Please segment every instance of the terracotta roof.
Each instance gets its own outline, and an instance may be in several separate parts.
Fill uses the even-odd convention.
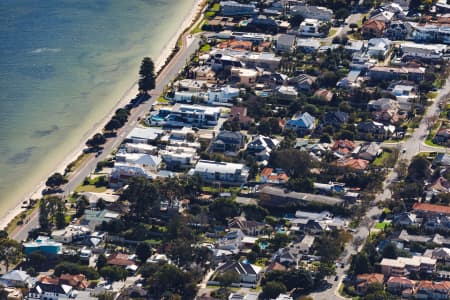
[[[52,277],[45,275],[41,277],[39,281],[46,284],[51,284],[55,285],[64,284],[80,290],[83,290],[87,288],[89,284],[87,280],[86,279],[85,275],[81,274],[75,275],[67,274],[63,274],[59,277]]]
[[[356,144],[353,142],[349,140],[345,139],[346,140],[339,140],[335,141],[335,142],[332,147],[332,150],[336,151],[337,150],[341,148],[346,148],[350,150],[352,150],[356,148]]]
[[[384,30],[386,26],[384,22],[378,20],[370,19],[363,24],[363,28],[366,29],[370,29],[379,31],[383,31]]]
[[[265,176],[267,177],[271,175],[273,173],[273,169],[271,168],[264,168],[261,173],[261,176]]]
[[[323,97],[325,100],[330,101],[332,100],[334,94],[330,91],[326,89],[319,89],[313,94],[318,97]]]
[[[108,258],[107,262],[109,265],[128,266],[132,265],[135,263],[129,259],[127,254],[120,253],[116,253],[118,254],[111,254]]]
[[[345,167],[357,170],[363,170],[367,169],[368,165],[369,165],[369,161],[361,159],[347,158],[343,159],[340,159],[336,161],[336,165],[339,167]]]
[[[286,271],[287,269],[286,267],[281,264],[277,262],[275,262],[273,263],[267,267],[267,271]]]
[[[407,285],[414,284],[414,281],[411,280],[405,277],[392,276],[388,279],[387,283],[395,283],[403,285]]]
[[[413,210],[418,211],[434,213],[439,214],[443,214],[450,215],[450,208],[449,206],[439,205],[424,203],[415,203],[413,206]]]
[[[372,273],[368,274],[363,274],[357,275],[357,281],[360,281],[369,284],[373,284],[378,283],[383,284],[384,280],[384,275],[379,273]]]

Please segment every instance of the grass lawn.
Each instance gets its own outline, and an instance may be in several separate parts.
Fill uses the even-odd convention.
[[[211,48],[211,45],[209,44],[204,44],[200,49],[201,52],[209,52]]]
[[[210,10],[211,11],[216,12],[220,11],[220,3],[215,3]]]
[[[79,156],[78,156],[76,160],[70,163],[66,168],[66,173],[71,173],[75,171],[89,159],[93,154],[94,153],[84,153]]]
[[[202,28],[203,24],[204,26],[205,20],[206,19],[201,19],[203,20],[199,22],[196,27],[191,30],[190,34],[195,34],[203,31]]]
[[[426,94],[427,98],[432,99],[436,98],[438,96],[438,92],[429,92]]]
[[[79,185],[75,190],[75,192],[79,193],[88,192],[101,193],[106,191],[108,189],[105,187],[97,187],[94,185]]]
[[[394,167],[388,165],[391,164],[389,161],[393,153],[387,152],[388,151],[383,151],[383,153],[378,157],[374,160],[373,165],[379,167]]]
[[[240,190],[240,188],[239,187],[221,188],[220,189],[215,187],[208,186],[204,186],[201,188],[202,192],[213,193],[232,193],[237,194]]]
[[[362,16],[361,15],[361,20],[360,18],[357,22],[358,27],[361,27],[363,23],[362,21],[364,18],[365,16],[367,19],[368,14],[369,13],[365,14]]]
[[[160,96],[159,98],[158,96],[157,102],[160,103],[169,103],[170,101],[166,99],[162,96]]]
[[[389,226],[391,225],[391,223],[386,221],[384,222],[378,222],[375,226],[376,229],[384,229]]]
[[[331,37],[335,35],[337,31],[337,29],[333,29],[333,28],[329,30],[328,37]]]

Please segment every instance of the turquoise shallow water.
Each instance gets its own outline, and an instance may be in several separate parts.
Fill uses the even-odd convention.
[[[142,56],[150,56],[156,58],[180,26],[196,0],[2,0],[0,4],[0,216],[30,192],[43,176],[51,172],[82,139],[83,135],[99,120],[107,114],[122,95],[137,78],[137,72]]]

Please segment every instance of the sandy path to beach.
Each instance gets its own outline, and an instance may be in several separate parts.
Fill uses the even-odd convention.
[[[42,196],[42,192],[46,187],[45,182],[48,177],[55,172],[64,173],[66,166],[76,159],[82,152],[85,147],[86,140],[98,132],[101,132],[104,126],[111,118],[117,109],[123,107],[131,101],[138,93],[138,85],[136,80],[131,87],[124,92],[116,104],[106,116],[94,124],[94,126],[82,136],[78,145],[58,166],[52,173],[43,175],[41,181],[38,183],[30,194],[19,202],[16,207],[8,211],[0,220],[0,230],[4,229],[15,217],[26,210],[22,208],[22,203],[31,199],[37,199]],[[173,35],[170,41],[161,52],[157,59],[154,60],[155,66],[155,71],[158,72],[166,63],[176,45],[179,38],[187,29],[196,24],[198,20],[196,18],[201,12],[205,0],[197,0],[193,7],[177,31]]]

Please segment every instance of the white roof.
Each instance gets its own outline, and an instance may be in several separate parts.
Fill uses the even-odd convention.
[[[135,127],[130,133],[127,137],[129,139],[141,139],[154,140],[160,135],[164,132],[163,131],[159,129],[151,128]]]
[[[208,173],[236,173],[236,171],[244,169],[244,165],[243,164],[233,163],[219,162],[203,160],[200,160],[197,164],[195,168],[196,173],[197,172]]]
[[[161,163],[162,159],[158,156],[151,155],[140,153],[123,153],[125,154],[116,155],[119,157],[124,158],[127,163],[129,163],[147,166],[157,166]]]

